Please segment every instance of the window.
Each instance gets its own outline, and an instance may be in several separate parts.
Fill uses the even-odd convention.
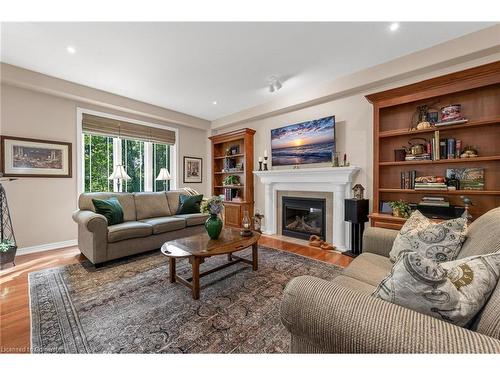
[[[159,173],[161,168],[167,168],[170,172],[170,154],[168,145],[160,144],[153,144],[153,177],[156,178]],[[156,181],[155,179],[153,191],[159,191],[170,190],[170,181]]]
[[[104,136],[85,134],[84,139],[84,146],[85,150],[84,157],[84,191],[86,192],[113,191],[113,181],[108,180],[108,176],[113,172],[113,138]]]
[[[170,172],[170,145],[155,143],[138,140],[118,138],[84,133],[84,192],[117,191],[116,183],[107,179],[113,171],[115,165],[122,164],[131,180],[122,182],[120,190],[124,192],[159,191],[170,189],[170,181],[164,182],[155,180],[161,168],[167,168]]]

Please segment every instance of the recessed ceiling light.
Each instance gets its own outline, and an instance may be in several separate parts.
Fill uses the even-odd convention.
[[[67,46],[66,51],[67,49],[67,52],[71,54],[75,54],[76,52],[76,48],[73,46]]]
[[[212,103],[213,105],[217,105],[218,104],[217,101],[213,101]]]
[[[390,31],[394,32],[398,30],[400,26],[401,25],[397,22],[393,22],[395,23],[391,23],[389,27]]]

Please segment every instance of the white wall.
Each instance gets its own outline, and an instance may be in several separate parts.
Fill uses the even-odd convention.
[[[73,178],[22,178],[4,184],[7,194],[17,242],[20,248],[32,247],[75,240],[77,236],[77,227],[70,217],[77,206],[76,131],[77,106],[125,117],[178,128],[178,142],[179,154],[177,170],[178,174],[178,186],[185,186],[182,181],[182,162],[183,156],[203,157],[203,184],[188,184],[203,193],[208,194],[206,141],[207,131],[192,127],[177,125],[139,115],[116,110],[23,88],[1,84],[1,134],[5,135],[71,142],[73,146]],[[147,111],[147,105],[142,103],[143,111]]]

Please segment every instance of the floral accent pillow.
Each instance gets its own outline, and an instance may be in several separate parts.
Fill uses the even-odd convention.
[[[449,262],[439,263],[432,259],[427,258],[416,252],[405,252],[400,255],[389,274],[379,285],[372,296],[410,309],[461,326],[466,326],[484,306],[490,295],[497,285],[500,274],[500,253],[495,253],[470,257]]]
[[[396,237],[389,255],[391,261],[395,262],[401,252],[408,251],[415,251],[423,256],[434,260],[438,262],[450,261],[456,259],[466,238],[467,226],[467,220],[464,218],[457,218],[437,223],[432,221],[426,217],[417,210],[408,219]]]

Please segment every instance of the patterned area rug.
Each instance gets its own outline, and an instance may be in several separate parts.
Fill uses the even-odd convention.
[[[289,280],[300,275],[311,275],[329,280],[339,275],[340,267],[277,250],[260,247],[259,271],[253,272],[248,265],[239,263],[201,279],[201,295],[198,301],[192,300],[190,290],[179,283],[171,284],[168,278],[168,260],[159,252],[145,254],[110,264],[96,270],[88,263],[76,264],[29,274],[32,336],[32,351],[44,353],[262,353],[288,352],[289,334],[281,323],[279,312],[283,289]],[[191,269],[187,260],[177,261],[178,275],[188,277]],[[201,269],[211,268],[226,261],[226,257],[215,257],[206,260]],[[251,251],[247,249],[239,254],[251,259]]]

